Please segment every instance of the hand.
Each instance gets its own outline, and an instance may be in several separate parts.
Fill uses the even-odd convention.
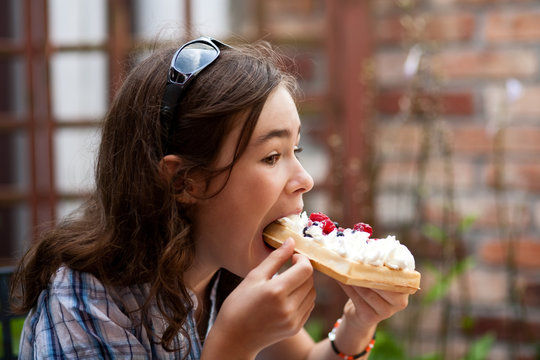
[[[347,320],[349,324],[359,329],[367,329],[372,327],[381,321],[388,318],[407,307],[409,294],[351,286],[340,284],[343,289],[349,298],[344,308],[344,316]]]
[[[251,271],[235,290],[226,299],[219,313],[212,331],[219,329],[221,336],[225,336],[236,350],[244,354],[255,354],[269,345],[275,343],[300,331],[307,320],[314,306],[315,294],[313,283],[313,269],[309,261],[304,255],[294,254],[294,241],[290,238],[281,247],[270,254],[261,264]],[[277,276],[273,275],[292,257],[292,264],[287,270]]]

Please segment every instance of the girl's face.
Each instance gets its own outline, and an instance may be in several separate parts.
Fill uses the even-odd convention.
[[[193,217],[196,248],[196,257],[194,266],[213,271],[221,267],[243,277],[269,255],[271,251],[263,242],[262,233],[265,227],[278,218],[301,212],[303,205],[302,195],[313,187],[313,180],[300,163],[297,156],[300,133],[300,120],[293,99],[287,90],[280,86],[271,93],[264,106],[246,150],[234,165],[227,183],[219,194],[207,200],[197,200]],[[226,140],[217,162],[218,167],[231,163],[240,132],[240,126],[236,126]],[[210,195],[221,187],[226,177],[225,173],[210,183],[208,191]]]

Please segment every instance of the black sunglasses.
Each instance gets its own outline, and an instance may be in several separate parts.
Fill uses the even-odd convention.
[[[161,135],[164,154],[168,154],[168,149],[170,138],[174,131],[174,124],[178,109],[178,104],[185,88],[197,74],[214,62],[220,56],[220,48],[231,47],[217,40],[206,37],[200,37],[185,44],[177,50],[172,59],[168,75],[167,82],[163,96],[160,111],[160,120],[162,131]]]

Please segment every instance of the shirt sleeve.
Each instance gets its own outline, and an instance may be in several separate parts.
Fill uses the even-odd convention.
[[[90,274],[78,272],[65,268],[60,268],[54,277],[49,289],[43,292],[39,298],[37,308],[30,314],[26,320],[21,340],[20,358],[51,359],[71,358],[77,359],[146,359],[150,357],[151,351],[149,341],[144,340],[143,331],[140,326],[135,326],[127,315],[123,313],[118,305],[100,282]]]

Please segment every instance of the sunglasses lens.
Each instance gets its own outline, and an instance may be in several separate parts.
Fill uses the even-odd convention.
[[[174,68],[178,71],[185,74],[190,74],[206,66],[214,60],[215,60],[218,55],[218,51],[208,44],[200,42],[195,42],[184,47],[178,54],[174,63]]]

